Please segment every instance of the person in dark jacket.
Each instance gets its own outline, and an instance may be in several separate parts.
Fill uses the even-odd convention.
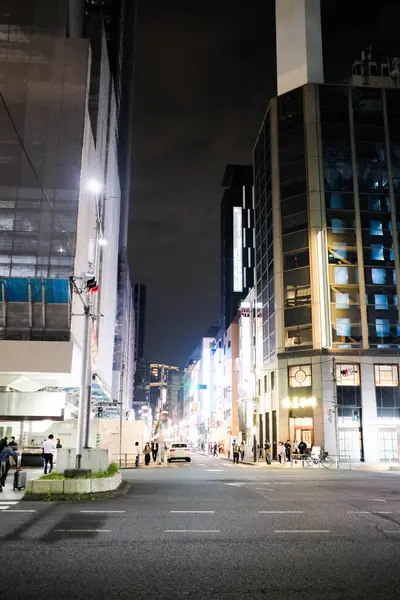
[[[18,463],[18,453],[11,448],[5,446],[0,453],[0,487],[4,487],[10,466],[10,456],[14,459],[16,466]]]

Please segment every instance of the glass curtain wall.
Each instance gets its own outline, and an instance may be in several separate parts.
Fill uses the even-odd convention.
[[[270,360],[276,352],[275,302],[273,256],[273,230],[272,207],[272,180],[270,132],[270,112],[268,111],[257,141],[254,152],[255,227],[256,237],[256,275],[257,305],[262,307],[263,331],[263,360]]]
[[[278,97],[279,166],[281,222],[282,226],[283,278],[285,305],[284,323],[285,327],[285,347],[289,349],[312,347],[312,331],[310,274],[309,259],[307,182],[303,101],[303,87]]]

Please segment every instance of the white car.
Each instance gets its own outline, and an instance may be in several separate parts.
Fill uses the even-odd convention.
[[[191,462],[190,451],[189,446],[185,443],[173,443],[168,450],[167,458],[167,462],[170,463],[175,460],[183,460],[187,462]]]

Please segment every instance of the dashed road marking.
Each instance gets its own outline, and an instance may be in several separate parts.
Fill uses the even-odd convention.
[[[10,506],[11,505],[15,505],[19,503],[19,501],[13,501],[9,500],[11,501],[0,501],[0,505],[4,505],[5,504]]]
[[[168,530],[164,530],[164,533],[220,533],[220,530],[198,530],[178,529],[170,529]]]
[[[275,530],[274,533],[290,533],[288,534],[296,533],[294,534],[301,533],[330,533],[330,531],[328,530]]]
[[[12,509],[12,508],[8,510],[3,514],[14,513],[33,513],[38,512],[34,509]]]
[[[215,512],[216,511],[204,510],[170,510],[172,511],[168,511],[172,514],[214,514]]]
[[[81,510],[80,513],[89,514],[121,514],[126,512],[127,511],[119,510]]]
[[[264,491],[274,492],[276,490],[267,488],[260,488],[258,487],[253,489]]]
[[[303,511],[258,511],[258,514],[304,514]]]
[[[223,469],[207,469],[207,472],[222,472],[225,470]]]
[[[370,498],[367,500],[377,502],[386,502],[386,500],[384,499],[374,498]]]

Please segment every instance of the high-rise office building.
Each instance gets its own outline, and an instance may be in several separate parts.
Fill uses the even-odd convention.
[[[135,324],[136,322],[135,335],[135,357],[137,361],[144,358],[145,329],[147,297],[146,286],[142,284],[134,284],[133,288],[134,292]]]
[[[228,165],[225,170],[222,184],[224,192],[221,204],[221,318],[223,332],[227,329],[239,310],[240,304],[254,284],[254,216],[253,193],[253,170],[251,166],[237,165]]]
[[[398,107],[400,100],[400,76],[398,60],[375,63],[367,51],[353,67],[353,77],[344,85],[323,84],[320,9],[318,0],[278,0],[276,13],[277,23],[278,95],[271,101],[256,143],[254,153],[256,236],[256,279],[257,301],[262,308],[263,356],[265,371],[259,374],[260,408],[265,424],[264,439],[272,439],[275,448],[278,439],[304,440],[309,445],[324,446],[329,453],[373,463],[398,457],[400,422],[399,356],[400,340],[399,312],[400,274],[398,233],[400,212],[400,124]]]

